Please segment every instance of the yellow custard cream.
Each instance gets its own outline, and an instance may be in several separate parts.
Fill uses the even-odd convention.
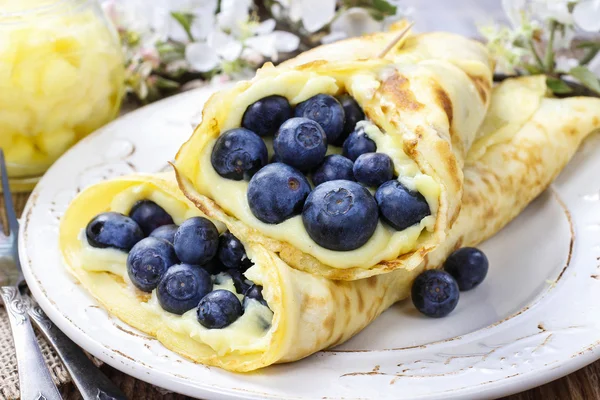
[[[8,1],[6,5],[0,0],[0,20],[0,144],[7,157],[9,173],[12,177],[39,175],[65,151],[77,141],[111,120],[117,115],[123,91],[123,69],[121,52],[116,35],[108,26],[95,1],[53,1],[31,0]]]
[[[220,355],[235,351],[243,354],[253,352],[266,350],[269,341],[268,334],[273,316],[273,312],[266,306],[253,299],[249,299],[243,315],[230,325],[221,329],[208,329],[204,327],[197,321],[195,308],[180,316],[163,310],[159,304],[154,290],[147,302],[140,301],[140,306],[151,312],[171,329],[177,332],[187,334],[192,338],[211,347]],[[152,185],[142,184],[123,191],[113,199],[110,210],[127,214],[131,208],[137,201],[145,199],[152,200],[168,212],[178,225],[188,218],[202,215],[197,209],[189,207],[184,203],[158,191],[152,189]],[[82,246],[81,251],[82,268],[94,272],[109,272],[122,278],[128,285],[122,290],[137,290],[133,285],[128,277],[126,264],[128,253],[114,249],[101,249],[90,246],[85,235],[85,229],[82,229],[79,238]],[[236,292],[232,279],[226,274],[222,273],[213,277],[213,290],[222,289],[231,291],[243,302],[243,295]],[[246,274],[252,277],[255,284],[262,284],[257,266],[249,269]]]
[[[218,175],[211,164],[211,153],[217,138],[212,139],[204,146],[197,171],[198,177],[196,181],[198,191],[214,200],[225,210],[251,227],[257,229],[269,237],[289,243],[305,253],[310,254],[325,264],[340,269],[355,267],[368,268],[383,260],[393,259],[416,248],[419,238],[432,232],[434,228],[440,190],[439,184],[431,177],[421,173],[416,163],[403,152],[399,137],[386,134],[370,121],[361,121],[356,125],[363,127],[368,135],[377,144],[377,151],[388,154],[393,159],[395,171],[403,185],[422,194],[430,205],[431,215],[426,217],[418,224],[399,232],[380,221],[373,235],[366,244],[357,249],[349,251],[337,251],[326,249],[312,240],[304,228],[301,216],[296,216],[278,224],[267,224],[256,218],[251,211],[247,199],[248,182],[226,179]],[[342,73],[336,78],[298,71],[285,71],[257,81],[233,101],[221,132],[240,126],[243,113],[250,104],[264,97],[275,94],[285,96],[293,106],[319,93],[335,95],[346,90],[361,104],[368,102],[373,96],[380,84],[376,74],[365,73],[347,76]],[[328,154],[341,152],[339,148],[329,146]],[[270,157],[272,154],[272,141],[266,141]],[[382,70],[387,74],[389,70]]]

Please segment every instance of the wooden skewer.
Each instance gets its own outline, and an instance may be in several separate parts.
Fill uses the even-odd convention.
[[[411,22],[391,41],[379,55],[378,58],[382,58],[386,56],[386,55],[403,37],[407,34],[414,24],[414,22]]]

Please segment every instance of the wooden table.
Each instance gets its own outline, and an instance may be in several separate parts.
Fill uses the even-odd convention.
[[[550,400],[554,399],[567,400],[600,400],[600,360],[572,374],[540,387],[506,398],[512,400]],[[159,400],[157,399],[178,400],[189,399],[185,396],[171,393],[139,380],[125,374],[105,364],[100,369],[131,399]],[[61,392],[65,400],[73,400],[82,398],[73,384],[68,384],[61,387]],[[14,194],[15,205],[19,215],[22,211],[28,198],[28,194]],[[3,209],[3,201],[0,197],[0,205]]]

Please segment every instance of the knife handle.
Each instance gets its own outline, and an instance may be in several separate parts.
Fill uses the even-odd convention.
[[[114,385],[86,355],[82,350],[61,331],[57,328],[38,305],[34,303],[32,307],[28,310],[29,315],[39,329],[54,348],[69,372],[72,379],[84,400],[127,400],[126,396]]]
[[[30,304],[22,298],[16,286],[5,286],[0,288],[0,295],[5,305],[9,319],[14,342],[18,369],[21,400],[35,400],[39,399],[54,400],[61,400],[60,394],[53,381],[40,349],[27,312]]]

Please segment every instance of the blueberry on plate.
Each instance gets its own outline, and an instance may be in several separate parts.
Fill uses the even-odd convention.
[[[244,179],[249,180],[254,173],[267,164],[268,158],[268,154],[266,146],[262,139],[256,133],[244,128],[237,128],[228,131],[220,135],[216,141],[211,154],[211,162],[213,167],[218,174],[225,178],[235,180],[240,180]]]
[[[178,226],[174,224],[170,224],[168,225],[164,225],[157,228],[151,232],[149,236],[164,240],[165,240],[173,245],[175,234],[178,228]]]
[[[247,199],[250,209],[254,216],[263,222],[271,224],[281,223],[291,217],[300,214],[305,201],[311,189],[308,181],[304,175],[296,169],[283,163],[274,163],[266,166],[253,176],[249,184],[247,194]]]
[[[377,187],[393,178],[394,168],[392,159],[387,154],[381,153],[366,153],[359,156],[354,162],[353,171],[355,177],[357,181],[367,186],[373,187]]]
[[[180,315],[196,307],[202,298],[212,291],[212,283],[210,275],[203,269],[197,266],[193,266],[188,264],[180,264],[173,266],[166,271],[159,283],[156,292],[158,301],[162,308],[168,312]]]
[[[343,180],[334,180],[319,185],[311,192],[306,201],[302,214],[303,224],[309,235],[317,244],[330,250],[345,251],[357,249],[366,243],[374,233],[378,222],[378,211],[376,202],[369,191],[361,185],[355,182]]]
[[[257,301],[266,306],[267,306],[267,302],[264,299],[262,293],[262,287],[263,286],[254,284],[248,288],[245,292],[244,295],[245,295],[244,300],[244,307],[248,306],[247,305],[247,300],[249,299],[253,299]]]
[[[210,261],[217,253],[219,238],[219,233],[215,225],[209,219],[202,217],[193,217],[183,222],[178,229],[175,235],[173,244],[178,258],[184,263],[195,265],[203,265]]]
[[[227,268],[237,269],[243,272],[248,269],[251,263],[247,256],[243,244],[234,235],[229,232],[225,232],[219,239],[218,256],[219,261]]]
[[[145,292],[150,292],[156,287],[163,276],[170,267],[179,263],[172,245],[166,241],[152,237],[148,237],[137,243],[131,250],[127,259],[127,269],[129,277],[135,286],[139,289]]]
[[[261,99],[248,106],[242,118],[242,126],[245,128],[254,132],[260,136],[266,136],[273,135],[279,128],[281,124],[292,117],[292,109],[288,101],[285,97],[277,95],[272,95]]]
[[[375,152],[377,148],[375,142],[371,140],[363,128],[362,127],[353,131],[344,142],[343,147],[343,155],[353,161],[354,161],[362,154]]]
[[[137,222],[146,236],[150,235],[158,227],[165,225],[173,224],[173,219],[161,206],[150,200],[142,200],[135,203],[129,213],[130,218]]]
[[[310,170],[319,164],[323,159],[327,151],[327,138],[324,131],[318,123],[310,119],[304,118],[292,118],[283,123],[275,136],[273,147],[276,156],[279,161],[303,171]]]
[[[468,291],[479,285],[485,278],[488,271],[489,263],[485,254],[480,249],[469,247],[464,247],[453,252],[447,259],[444,264],[444,270],[454,277],[461,291]]]
[[[458,285],[452,276],[445,271],[437,270],[427,270],[418,275],[413,283],[411,291],[412,299],[414,305],[420,312],[427,316],[437,318],[444,317],[454,310],[459,300],[459,289]]]
[[[333,153],[332,155],[326,156],[322,163],[317,168],[313,173],[312,180],[315,186],[317,186],[325,182],[335,180],[347,180],[354,181],[355,179],[353,171],[353,162],[347,158]]]
[[[325,94],[318,94],[297,105],[295,109],[295,116],[307,118],[318,122],[327,136],[328,143],[333,143],[342,133],[345,121],[344,110],[339,101],[333,96]]]
[[[365,115],[363,111],[359,105],[353,97],[348,94],[346,94],[336,97],[344,109],[345,119],[344,127],[342,133],[338,138],[333,144],[337,146],[341,146],[350,133],[354,131],[357,122],[365,119]]]
[[[122,214],[115,212],[106,212],[98,215],[89,222],[86,228],[86,235],[88,242],[92,247],[101,248],[113,248],[125,251],[129,251],[134,245],[144,238],[144,233],[138,224],[130,218]]]
[[[416,192],[410,191],[397,180],[390,180],[379,187],[376,192],[375,196],[382,219],[395,229],[401,231],[420,222],[424,218],[430,214],[430,209],[428,203],[420,193]]]
[[[227,290],[218,289],[209,293],[200,300],[197,310],[197,318],[200,324],[206,328],[211,329],[220,329],[228,326],[239,318],[243,312],[242,306],[236,295]]]

